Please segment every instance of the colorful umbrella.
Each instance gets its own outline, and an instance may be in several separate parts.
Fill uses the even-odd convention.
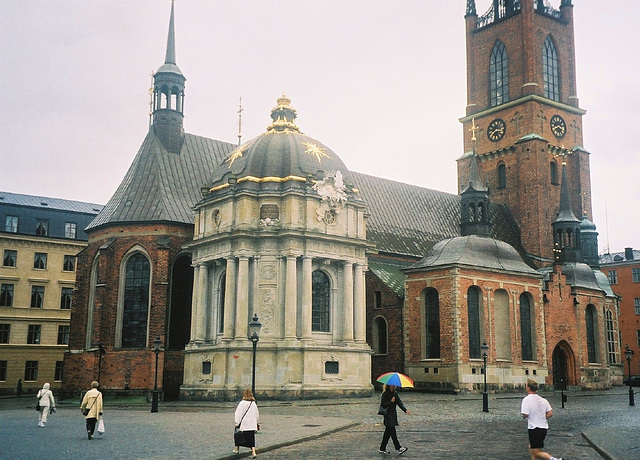
[[[414,382],[407,376],[403,374],[396,372],[388,372],[378,377],[377,381],[383,383],[387,385],[393,385],[398,387],[407,388],[407,387],[412,388],[414,387]]]

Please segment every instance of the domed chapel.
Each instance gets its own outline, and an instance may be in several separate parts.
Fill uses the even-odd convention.
[[[78,255],[76,290],[72,304],[70,345],[64,361],[63,391],[77,393],[98,377],[103,391],[147,392],[154,388],[155,365],[158,361],[158,386],[164,399],[231,400],[255,383],[256,397],[281,399],[371,395],[377,376],[392,369],[409,374],[418,389],[455,392],[481,390],[485,376],[491,391],[521,390],[529,378],[552,387],[608,388],[622,381],[616,297],[598,266],[596,225],[591,221],[589,153],[582,145],[582,114],[576,93],[572,1],[562,0],[557,10],[540,0],[494,0],[488,12],[478,16],[474,0],[467,0],[465,17],[467,44],[467,105],[463,123],[465,152],[457,158],[459,194],[455,195],[350,171],[347,159],[304,132],[290,99],[283,94],[265,117],[266,130],[241,146],[184,132],[185,77],[177,65],[173,1],[171,7],[165,62],[153,76],[152,124],[127,173],[104,209],[87,228],[88,247]],[[253,374],[254,345],[248,338],[255,323],[261,324]]]

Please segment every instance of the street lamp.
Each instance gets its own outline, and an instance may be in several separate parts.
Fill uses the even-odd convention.
[[[106,350],[102,343],[98,343],[99,362],[98,377],[97,381],[100,382],[101,374],[101,367],[102,357],[106,352]]]
[[[627,343],[625,346],[625,356],[628,363],[629,377],[628,376],[629,394],[629,406],[635,406],[633,389],[631,385],[632,384],[631,379],[631,361],[634,351],[630,349]]]
[[[484,362],[483,368],[484,378],[483,404],[483,412],[489,412],[488,405],[487,381],[487,360],[489,347],[485,340],[481,346],[483,362]]]
[[[249,323],[249,334],[248,339],[252,342],[253,348],[253,356],[252,379],[252,392],[255,398],[255,380],[256,358],[256,351],[257,343],[259,340],[259,332],[262,325],[259,321],[256,313],[255,312],[252,319]]]
[[[158,371],[158,355],[161,349],[162,343],[160,337],[156,337],[153,342],[154,349],[155,355],[155,374],[154,389],[153,393],[152,400],[151,412],[153,413],[158,412],[158,400],[159,395],[157,383]]]

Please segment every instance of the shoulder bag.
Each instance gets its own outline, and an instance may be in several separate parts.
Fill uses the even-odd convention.
[[[97,395],[94,399],[94,401],[90,408],[86,408],[82,409],[82,414],[85,416],[87,416],[95,404],[98,396]]]
[[[248,411],[250,408],[253,401],[250,401],[250,403],[247,409],[243,415],[239,424],[235,426],[234,435],[234,442],[235,446],[244,446],[245,444],[244,433],[240,429],[241,424]]]
[[[37,395],[37,403],[35,407],[36,412],[41,410],[40,401],[41,395],[40,390]]]

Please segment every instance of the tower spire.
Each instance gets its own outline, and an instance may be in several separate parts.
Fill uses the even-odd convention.
[[[572,208],[570,193],[565,161],[563,161],[559,209],[557,217],[552,225],[553,231],[555,260],[560,263],[571,262],[582,262],[582,257],[580,247],[580,227],[581,221],[575,215]]]
[[[167,43],[165,60],[165,64],[172,64],[176,65],[175,41],[174,22],[174,0],[172,0],[170,19],[168,35]]]
[[[476,15],[476,7],[475,0],[467,0],[466,14],[464,15]]]

